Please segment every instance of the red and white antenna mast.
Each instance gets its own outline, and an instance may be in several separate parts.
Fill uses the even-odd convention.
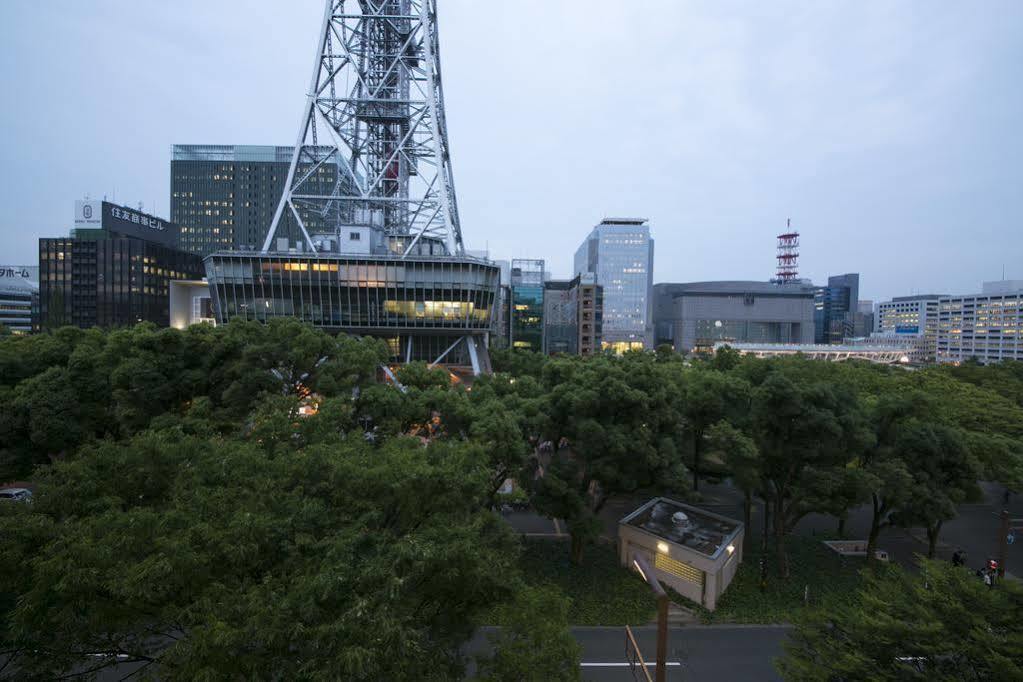
[[[799,240],[800,234],[791,230],[791,219],[787,219],[787,228],[785,233],[777,236],[777,266],[775,283],[786,283],[795,281],[798,277]]]

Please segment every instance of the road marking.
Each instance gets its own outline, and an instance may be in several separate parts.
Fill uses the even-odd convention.
[[[582,667],[626,667],[635,665],[627,662],[583,662],[579,665]],[[674,661],[665,663],[666,666],[681,666],[680,662]],[[656,663],[648,663],[648,667],[653,667]]]

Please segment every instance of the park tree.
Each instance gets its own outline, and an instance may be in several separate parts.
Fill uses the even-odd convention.
[[[744,541],[748,543],[751,533],[753,498],[755,494],[762,494],[762,482],[760,478],[760,466],[759,455],[754,441],[727,421],[722,420],[707,429],[707,450],[723,461],[734,485],[743,493]]]
[[[907,496],[893,515],[894,522],[901,526],[925,528],[928,540],[928,558],[934,558],[938,538],[943,524],[956,516],[958,504],[979,499],[982,495],[976,481],[981,471],[979,465],[968,449],[962,436],[958,431],[947,426],[913,423],[900,430],[896,446],[911,476]]]
[[[797,376],[795,381],[785,376],[783,368],[770,373],[761,385],[754,389],[750,414],[750,432],[759,453],[760,468],[759,477],[770,505],[779,574],[787,579],[789,572],[784,538],[804,516],[811,512],[828,510],[835,490],[845,485],[844,480],[858,475],[849,465],[868,444],[869,434],[856,396],[839,385],[805,383]]]
[[[136,662],[161,679],[453,679],[464,674],[462,648],[482,614],[509,598],[514,579],[515,539],[505,524],[485,509],[487,479],[466,444],[442,442],[425,448],[410,439],[393,439],[377,447],[357,438],[315,442],[294,450],[268,452],[248,440],[195,438],[172,426],[118,443],[107,441],[88,446],[82,456],[41,473],[35,503],[0,507],[0,533],[5,566],[19,566],[19,571],[0,571],[0,594],[16,594],[17,605],[9,614],[9,679],[55,679],[72,670],[96,670]]]
[[[491,655],[477,657],[477,679],[481,682],[573,682],[580,680],[580,647],[568,629],[568,599],[553,588],[526,588],[519,592],[515,601],[500,609],[503,626],[488,636],[493,651]]]
[[[468,437],[483,448],[491,474],[490,489],[490,502],[494,505],[499,488],[509,479],[521,479],[527,465],[531,450],[528,443],[539,431],[542,417],[540,412],[543,401],[541,397],[539,384],[531,377],[513,378],[505,374],[482,378],[475,383],[468,397],[470,412],[468,427]]]
[[[908,498],[912,479],[907,463],[898,447],[899,428],[909,419],[915,415],[927,412],[925,395],[914,392],[900,394],[891,392],[874,401],[869,410],[869,421],[872,438],[858,460],[858,469],[864,473],[871,510],[871,521],[868,533],[867,552],[867,562],[875,562],[878,539],[882,530],[894,524],[892,515],[899,510]]]
[[[652,356],[636,353],[620,358],[552,359],[544,369],[545,402],[542,411],[546,418],[531,480],[534,507],[551,518],[565,518],[572,538],[572,560],[581,561],[584,546],[600,532],[599,512],[612,497],[651,487],[663,492],[684,488],[684,468],[676,444],[680,439],[679,395],[663,368]]]
[[[1023,680],[1023,590],[1016,581],[1005,580],[990,590],[970,572],[944,562],[923,560],[918,574],[891,565],[864,573],[864,585],[850,603],[834,604],[827,610],[804,611],[785,645],[786,654],[776,664],[783,677],[790,682],[849,682],[861,680],[900,682],[907,679],[944,681],[975,680]]]
[[[720,371],[694,370],[685,373],[685,379],[682,383],[684,394],[682,410],[685,438],[684,450],[689,456],[686,463],[692,474],[692,489],[698,492],[699,476],[706,446],[707,431],[713,425],[723,420],[739,423],[749,410],[750,386],[743,380]],[[719,354],[727,349],[720,349]]]
[[[516,377],[524,377],[529,376],[539,380],[549,359],[545,354],[518,348],[506,348],[502,349],[491,349],[491,360],[495,373],[506,373]]]

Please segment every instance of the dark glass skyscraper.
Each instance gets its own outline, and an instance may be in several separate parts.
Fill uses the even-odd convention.
[[[203,255],[220,250],[253,250],[259,248],[269,228],[283,191],[293,153],[291,146],[175,145],[172,152],[171,173],[171,220],[181,226],[180,248]],[[314,169],[309,181],[315,189],[329,194],[339,180],[338,165],[326,163]],[[300,237],[300,232],[291,215],[286,213],[279,237],[295,241]],[[311,232],[318,232],[322,221],[315,213],[303,209],[302,220]],[[341,173],[341,183],[352,182],[348,173]],[[299,172],[309,173],[310,165],[299,165]]]
[[[859,273],[849,273],[829,277],[827,286],[818,288],[815,294],[815,343],[824,344],[841,343],[845,338],[854,336],[856,316],[859,302]]]
[[[70,325],[82,328],[128,326],[147,320],[161,326],[169,326],[169,288],[171,280],[200,279],[205,272],[199,256],[175,249],[177,226],[135,210],[103,202],[86,202],[76,205],[76,229],[69,238],[44,238],[39,240],[39,309],[40,327],[44,330]]]

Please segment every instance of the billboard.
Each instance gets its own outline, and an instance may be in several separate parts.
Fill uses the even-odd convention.
[[[175,224],[131,208],[117,205],[104,201],[80,200],[75,202],[75,229],[102,229],[114,236],[137,238],[177,249],[179,238],[179,227]]]
[[[100,229],[102,226],[102,206],[104,202],[88,200],[80,200],[75,202],[75,216],[74,225],[75,229]]]
[[[179,227],[175,224],[130,208],[102,202],[102,227],[106,231],[119,236],[136,238],[156,243],[173,248],[177,248],[179,237]]]

